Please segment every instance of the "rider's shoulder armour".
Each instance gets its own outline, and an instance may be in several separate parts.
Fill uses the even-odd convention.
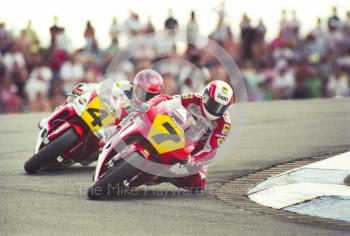
[[[181,100],[182,98],[183,103],[185,103],[185,105],[189,105],[186,103],[197,104],[195,105],[200,105],[200,100],[201,102],[202,96],[200,94],[196,93],[187,93],[189,94],[185,94],[181,95]]]

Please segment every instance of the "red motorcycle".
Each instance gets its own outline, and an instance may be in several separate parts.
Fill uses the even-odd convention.
[[[24,168],[26,172],[31,174],[36,172],[43,167],[54,166],[62,166],[66,167],[78,162],[83,165],[87,165],[97,160],[100,140],[103,136],[103,128],[114,122],[115,118],[112,111],[104,105],[96,90],[92,90],[81,95],[73,97],[72,101],[57,109],[41,126],[41,130],[39,133],[35,150],[34,155],[25,163]]]
[[[148,104],[143,104],[142,112],[136,116],[130,116],[129,121],[114,133],[105,144],[99,156],[95,173],[93,178],[94,182],[88,189],[87,194],[90,199],[98,199],[122,189],[127,189],[132,186],[139,186],[158,176],[163,175],[172,166],[185,160],[197,145],[198,141],[208,128],[208,122],[202,122],[200,119],[193,116],[181,105],[180,99],[175,98],[170,100],[162,102],[155,106]]]

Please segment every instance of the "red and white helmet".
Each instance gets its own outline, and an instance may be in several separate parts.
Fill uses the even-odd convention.
[[[220,80],[216,80],[209,83],[205,88],[203,93],[201,106],[205,116],[211,120],[215,120],[223,116],[227,110],[234,101],[234,97],[232,88],[229,84]]]
[[[162,91],[164,87],[163,80],[162,76],[157,72],[151,69],[144,69],[137,73],[133,81],[133,97],[135,98],[136,102],[140,104],[141,103],[147,101],[152,98],[160,94],[161,94]]]

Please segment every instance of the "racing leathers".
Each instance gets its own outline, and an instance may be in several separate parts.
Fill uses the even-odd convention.
[[[207,165],[215,156],[218,148],[225,140],[229,133],[231,126],[231,122],[229,114],[226,111],[224,115],[216,120],[205,119],[212,124],[207,130],[205,134],[200,138],[199,143],[192,152],[189,158],[189,165],[198,165],[199,169],[195,174],[183,177],[177,177],[164,180],[170,182],[176,186],[182,188],[191,189],[189,190],[204,189],[208,178]],[[175,98],[180,98],[182,104],[196,119],[203,118],[204,114],[201,108],[201,103],[202,97],[198,94],[190,93],[185,95],[176,95],[172,97],[167,95],[160,95],[148,101],[149,104],[156,105],[163,101]]]

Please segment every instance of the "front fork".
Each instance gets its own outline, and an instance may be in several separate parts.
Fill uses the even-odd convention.
[[[47,123],[40,127],[42,131],[39,132],[35,148],[34,153],[35,154],[37,154],[41,148],[42,146],[46,146],[50,141],[48,135],[48,128]]]

